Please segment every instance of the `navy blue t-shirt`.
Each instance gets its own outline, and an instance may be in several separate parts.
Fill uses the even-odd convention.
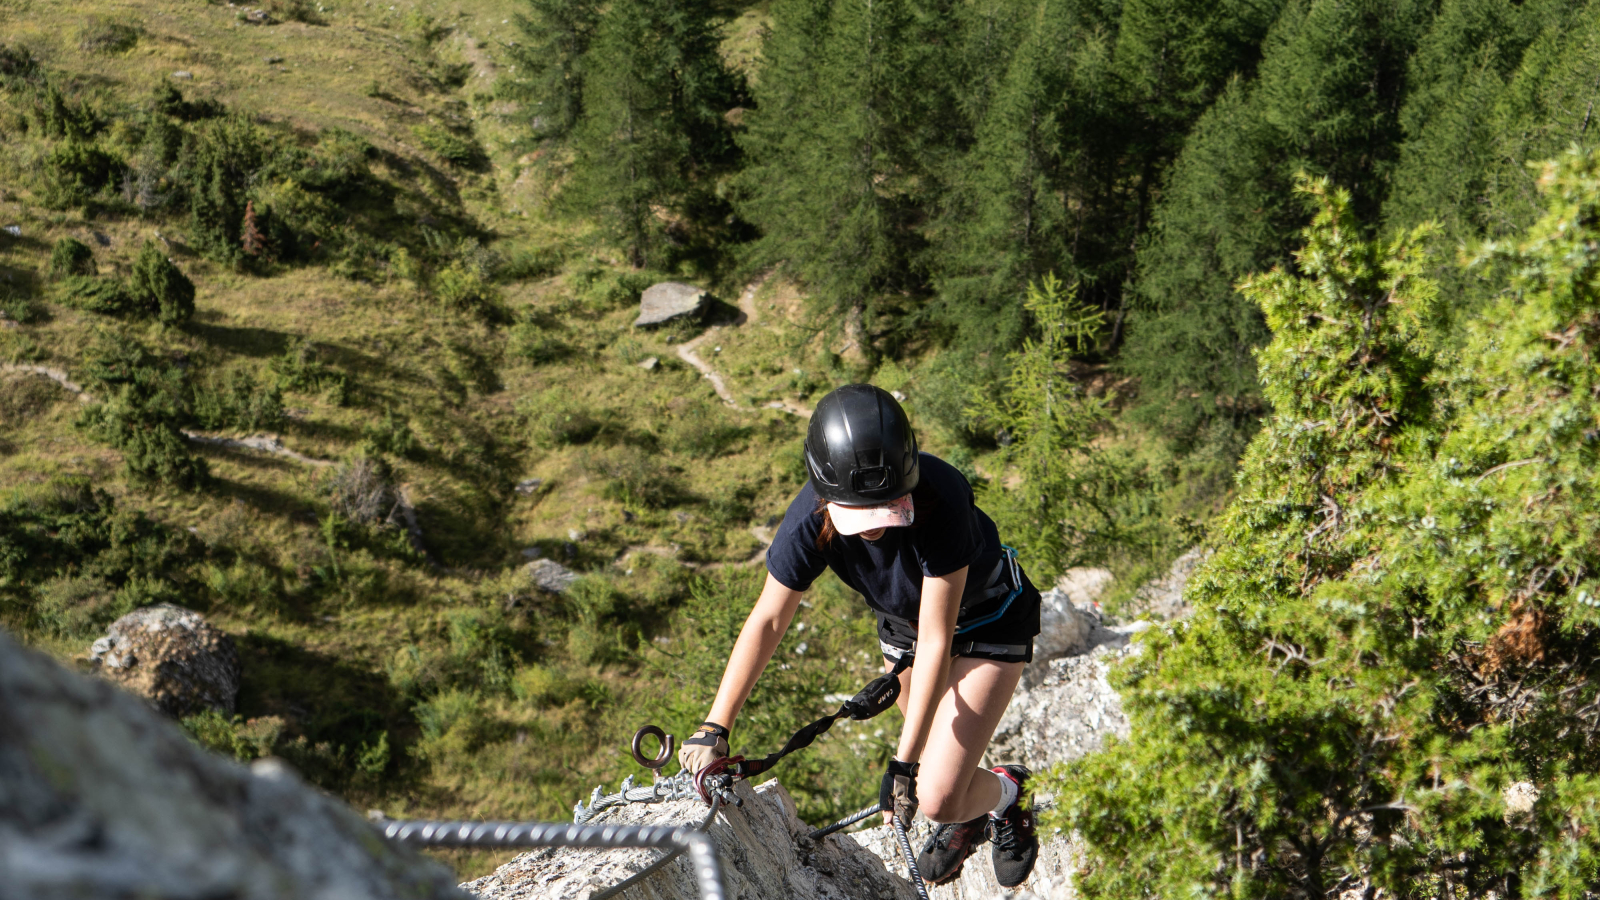
[[[972,489],[962,474],[951,465],[927,453],[921,453],[919,486],[913,495],[915,513],[913,526],[890,528],[875,542],[856,536],[835,535],[825,550],[816,546],[823,521],[817,497],[809,480],[789,506],[767,555],[767,569],[776,580],[794,590],[805,591],[829,567],[847,585],[864,596],[868,605],[878,612],[914,622],[918,618],[923,577],[941,577],[968,565],[968,593],[980,588],[994,568],[1003,550],[995,523],[975,505]]]

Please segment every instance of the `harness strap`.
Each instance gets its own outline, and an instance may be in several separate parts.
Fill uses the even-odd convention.
[[[960,656],[981,653],[1006,656],[1023,655],[1028,651],[1030,644],[1002,644],[983,642],[954,643],[952,650],[953,656]],[[916,649],[916,642],[908,649],[900,648],[886,642],[880,641],[880,648],[884,656],[896,660],[913,657]]]

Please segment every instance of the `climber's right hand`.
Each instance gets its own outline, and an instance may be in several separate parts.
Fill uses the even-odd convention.
[[[696,774],[716,761],[730,755],[730,746],[727,739],[729,732],[727,728],[712,722],[704,722],[691,738],[686,739],[678,752],[678,758],[683,770],[691,774]]]

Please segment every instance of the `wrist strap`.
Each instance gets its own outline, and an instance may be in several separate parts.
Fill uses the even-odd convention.
[[[719,724],[710,721],[706,721],[701,724],[697,730],[697,734],[708,734],[714,737],[722,738],[726,739],[730,734],[729,729]]]
[[[887,765],[887,774],[892,775],[902,775],[914,778],[918,773],[920,767],[920,763],[910,763],[897,759],[891,759]]]

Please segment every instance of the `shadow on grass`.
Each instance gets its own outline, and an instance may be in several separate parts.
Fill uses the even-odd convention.
[[[383,732],[389,732],[392,751],[403,755],[403,743],[416,735],[408,699],[391,684],[384,672],[343,659],[337,655],[253,629],[237,639],[243,674],[239,700],[239,711],[246,719],[268,716],[283,717],[290,735],[303,736],[310,745],[325,744],[329,761],[358,752],[363,745],[373,746]],[[331,770],[327,773],[305,772],[318,782],[341,781]]]
[[[232,353],[260,358],[268,358],[281,355],[288,345],[289,335],[284,332],[249,326],[231,326],[194,321],[188,324],[187,329],[190,333],[219,349]]]
[[[260,485],[249,484],[216,476],[211,483],[211,491],[218,496],[240,502],[263,514],[272,515],[287,519],[310,517],[315,520],[315,509],[302,497],[294,493]]]

